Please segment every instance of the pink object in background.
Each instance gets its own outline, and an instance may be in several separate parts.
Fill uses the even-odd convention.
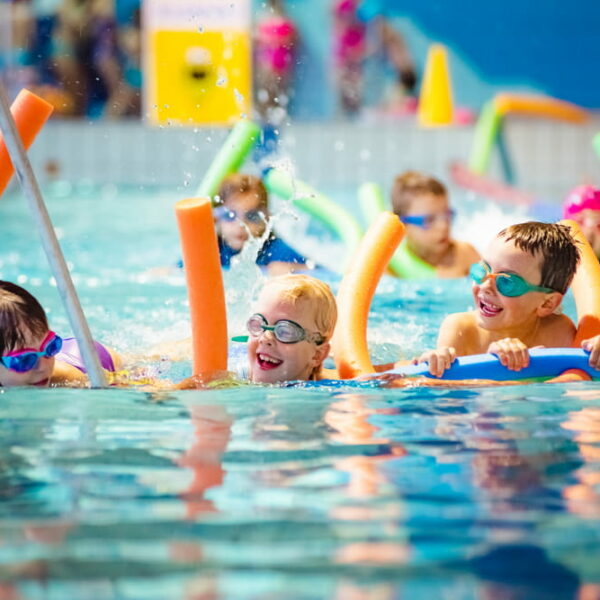
[[[261,65],[274,72],[280,74],[285,74],[290,70],[293,64],[293,48],[296,35],[296,30],[294,24],[287,18],[280,16],[273,16],[259,24],[257,31],[257,58]]]
[[[590,185],[580,185],[573,189],[566,198],[563,205],[563,218],[568,219],[573,219],[576,215],[585,210],[591,210],[600,211],[600,189]]]

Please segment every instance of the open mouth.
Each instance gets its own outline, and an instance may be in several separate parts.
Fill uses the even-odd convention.
[[[48,385],[49,381],[49,379],[47,378],[45,379],[40,381],[33,384],[34,386],[43,387]]]
[[[267,354],[261,353],[257,353],[257,362],[261,370],[271,370],[276,368],[280,366],[283,362],[282,360],[278,359]]]
[[[479,299],[479,309],[481,313],[485,317],[494,317],[500,314],[503,310],[503,308],[483,299]]]

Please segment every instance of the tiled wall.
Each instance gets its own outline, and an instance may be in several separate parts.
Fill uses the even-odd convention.
[[[34,167],[42,183],[53,177],[75,182],[85,180],[96,183],[161,184],[194,189],[225,137],[227,130],[185,129],[172,127],[150,128],[136,121],[118,122],[99,121],[90,123],[52,121],[46,126],[31,151]],[[290,157],[300,178],[315,186],[355,186],[366,180],[378,181],[387,187],[396,173],[408,168],[428,171],[448,181],[448,165],[454,161],[467,162],[473,135],[473,127],[420,130],[409,120],[380,120],[351,123],[304,123],[285,127],[282,136],[282,153]],[[583,126],[545,121],[512,118],[505,126],[507,145],[514,163],[520,187],[541,197],[561,196],[568,188],[583,181],[600,183],[600,161],[592,152],[591,139],[600,128],[600,119]],[[492,175],[499,175],[499,163],[495,157],[490,170]]]

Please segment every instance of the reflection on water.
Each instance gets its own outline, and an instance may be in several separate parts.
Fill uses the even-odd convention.
[[[343,598],[372,599],[406,597],[499,598],[593,598],[600,575],[600,501],[598,475],[599,416],[595,384],[577,384],[570,387],[537,385],[489,389],[443,390],[384,390],[331,394],[315,390],[243,389],[180,393],[164,398],[132,391],[4,390],[0,405],[0,494],[0,573],[6,598]]]
[[[389,600],[399,598],[505,599],[565,598],[600,599],[600,394],[595,383],[458,389],[369,389],[351,390],[243,388],[152,395],[133,390],[0,390],[0,599],[275,599]],[[145,274],[152,267],[173,264],[179,255],[172,209],[177,194],[142,190],[79,190],[74,195],[51,194],[49,204],[94,334],[118,349],[140,353],[157,342],[185,338],[190,327],[182,274],[155,280]],[[436,329],[446,313],[468,309],[471,300],[467,281],[407,282],[384,278],[378,289],[369,325],[371,347],[376,363],[409,357],[434,344]],[[11,251],[0,253],[0,278],[15,280],[35,292],[47,309],[54,329],[66,334],[69,329],[41,251],[31,244],[31,224],[23,202],[3,197],[1,223],[11,223],[0,237]],[[238,309],[230,317],[233,334],[244,324],[250,292],[261,279],[256,269],[246,269],[244,278],[232,274],[228,282],[229,303]],[[466,204],[470,217],[485,221],[486,209]],[[183,363],[176,374],[185,376],[190,363]],[[316,250],[323,240],[308,237]]]

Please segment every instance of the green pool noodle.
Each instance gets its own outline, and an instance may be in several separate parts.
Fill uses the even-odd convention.
[[[592,143],[593,147],[593,148],[598,158],[600,158],[600,132],[593,137]]]
[[[264,176],[263,181],[269,193],[274,194],[284,199],[291,200],[296,207],[320,222],[337,236],[346,246],[349,258],[362,239],[363,231],[358,221],[350,213],[327,197],[304,183],[295,179],[289,174],[281,169],[273,168]]]
[[[476,125],[469,162],[469,168],[473,173],[484,174],[488,168],[493,148],[496,142],[498,133],[502,123],[502,116],[497,112],[494,102],[490,100],[483,108]]]
[[[258,139],[261,131],[258,125],[248,120],[239,120],[233,128],[207,170],[196,192],[196,197],[207,197],[212,198],[218,190],[222,180],[228,175],[237,171]]]
[[[362,184],[358,190],[358,199],[361,211],[365,222],[368,227],[375,221],[379,214],[388,208],[381,186],[375,183],[368,182]]]
[[[417,280],[422,279],[429,279],[437,277],[437,273],[436,268],[413,253],[408,247],[405,240],[400,245],[390,261],[389,267],[395,275],[401,278]]]

